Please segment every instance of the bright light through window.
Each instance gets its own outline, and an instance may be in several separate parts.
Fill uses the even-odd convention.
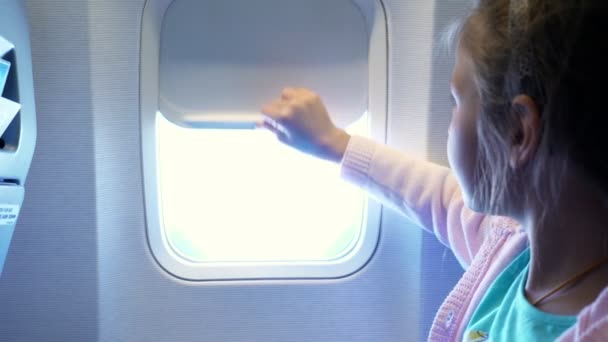
[[[191,261],[202,262],[324,261],[338,259],[353,249],[362,233],[364,212],[366,205],[364,192],[340,180],[338,165],[309,156],[281,144],[270,132],[263,130],[220,130],[183,128],[168,121],[161,113],[157,113],[159,192],[163,232],[175,253]],[[359,135],[368,135],[368,114],[346,129]]]

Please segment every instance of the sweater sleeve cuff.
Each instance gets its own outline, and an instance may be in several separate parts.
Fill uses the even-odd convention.
[[[345,180],[352,183],[363,186],[366,185],[369,179],[369,174],[372,161],[376,148],[376,143],[372,140],[359,136],[353,135],[350,140],[341,163],[341,177]]]

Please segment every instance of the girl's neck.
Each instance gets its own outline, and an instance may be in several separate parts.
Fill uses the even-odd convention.
[[[530,299],[538,298],[581,271],[608,256],[608,210],[605,200],[594,186],[578,178],[570,177],[564,182],[560,198],[551,212],[541,220],[542,203],[530,206],[519,218],[529,235],[531,254],[530,267],[526,285],[526,293]],[[552,296],[539,307],[547,311],[559,314],[575,314],[591,302],[608,283],[608,263]]]

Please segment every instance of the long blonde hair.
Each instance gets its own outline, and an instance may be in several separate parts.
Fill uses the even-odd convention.
[[[516,195],[512,186],[518,176],[529,176],[533,189],[529,193],[550,210],[560,194],[561,177],[569,166],[576,165],[608,196],[608,114],[605,90],[608,83],[608,2],[604,0],[478,0],[467,16],[453,25],[446,36],[466,50],[474,62],[474,79],[482,103],[478,127],[478,161],[475,174],[477,182],[473,196],[474,206],[490,213],[502,215],[506,198]],[[512,99],[521,93],[533,97],[541,112],[541,139],[533,161],[527,164],[523,171],[514,172],[509,166],[509,148],[518,139],[517,128],[521,112],[512,105]]]

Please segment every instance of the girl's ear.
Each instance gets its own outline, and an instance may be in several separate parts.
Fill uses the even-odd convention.
[[[535,154],[540,142],[541,134],[541,113],[535,101],[529,95],[518,95],[512,101],[512,107],[519,120],[518,125],[512,145],[510,160],[510,167],[513,169],[518,169],[528,163]]]

